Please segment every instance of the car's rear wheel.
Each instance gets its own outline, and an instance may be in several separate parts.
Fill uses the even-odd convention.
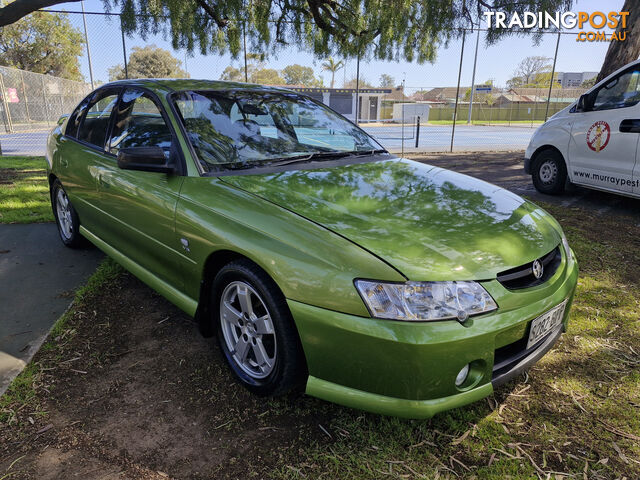
[[[235,376],[246,388],[259,395],[272,396],[285,393],[298,385],[306,374],[305,362],[296,328],[283,295],[270,277],[254,263],[247,260],[237,260],[226,265],[218,273],[213,281],[212,310],[222,353]]]
[[[53,211],[60,237],[65,246],[72,248],[77,248],[83,246],[84,240],[79,231],[80,224],[78,216],[65,191],[60,181],[56,179],[53,183],[51,189],[51,198]]]
[[[562,156],[558,151],[551,149],[546,149],[536,155],[532,165],[532,180],[535,187],[541,193],[556,195],[564,192],[567,175],[566,166]]]

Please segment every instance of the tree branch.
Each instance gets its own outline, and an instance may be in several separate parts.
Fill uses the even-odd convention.
[[[68,2],[76,2],[81,0],[16,0],[0,8],[0,28],[16,22],[25,16],[37,10],[47,7]]]
[[[228,19],[221,18],[215,7],[213,7],[206,2],[206,0],[196,0],[196,3],[201,6],[206,13],[212,18],[220,29],[224,28],[229,24]]]

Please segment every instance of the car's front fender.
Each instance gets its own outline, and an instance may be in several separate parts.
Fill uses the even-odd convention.
[[[340,312],[363,316],[370,316],[353,283],[354,278],[372,278],[393,281],[405,281],[405,277],[382,260],[346,239],[286,209],[211,177],[186,177],[182,188],[176,214],[177,241],[187,243],[189,251],[184,251],[185,292],[198,301],[207,258],[219,250],[231,251],[248,258],[256,263],[271,276],[288,299]]]

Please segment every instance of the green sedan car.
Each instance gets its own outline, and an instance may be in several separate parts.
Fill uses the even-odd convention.
[[[579,273],[576,261],[559,224],[542,209],[501,188],[454,172],[393,156],[362,130],[318,101],[287,90],[235,83],[186,80],[137,80],[109,83],[89,94],[68,117],[63,117],[48,139],[47,154],[52,206],[63,243],[73,248],[88,240],[195,319],[204,335],[217,335],[222,353],[238,381],[257,395],[279,395],[299,386],[312,396],[356,408],[395,416],[422,418],[481,399],[532,365],[553,346],[565,328]]]

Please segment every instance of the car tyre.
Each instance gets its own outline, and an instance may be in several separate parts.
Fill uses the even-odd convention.
[[[299,386],[306,377],[306,365],[301,345],[295,325],[284,296],[275,283],[262,269],[249,260],[240,259],[232,262],[223,267],[216,275],[212,287],[212,315],[222,353],[233,373],[242,385],[252,392],[262,396],[276,396],[284,394]]]
[[[546,149],[539,153],[535,158],[532,165],[532,180],[535,187],[538,191],[545,194],[556,195],[560,194],[564,192],[567,175],[566,165],[562,156],[558,151],[551,149]]]
[[[85,245],[84,238],[80,235],[79,230],[80,224],[78,216],[65,191],[60,181],[56,179],[51,186],[51,201],[54,216],[60,237],[65,246],[72,248],[79,248]]]

